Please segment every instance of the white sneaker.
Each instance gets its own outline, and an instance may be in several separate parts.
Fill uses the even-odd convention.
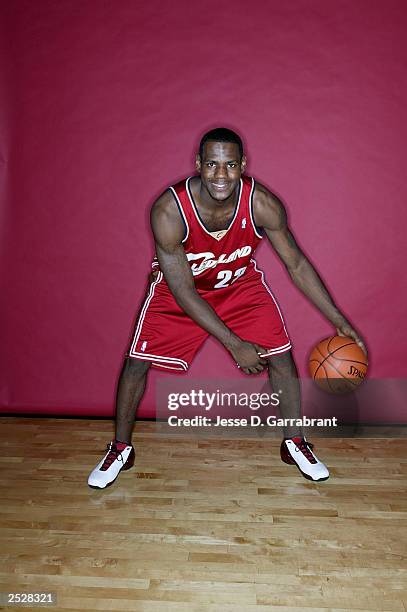
[[[314,481],[322,481],[329,479],[329,472],[327,468],[316,456],[311,450],[314,445],[306,441],[306,438],[297,437],[284,439],[281,444],[280,453],[282,461],[288,464],[295,464],[305,478]]]
[[[102,489],[110,485],[114,482],[121,471],[130,469],[134,465],[135,453],[133,446],[131,445],[126,446],[122,451],[119,451],[114,441],[111,441],[106,448],[107,452],[104,457],[91,473],[88,478],[88,485],[93,488],[97,488]]]

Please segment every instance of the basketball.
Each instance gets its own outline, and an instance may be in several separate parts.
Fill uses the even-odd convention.
[[[338,394],[347,393],[355,390],[364,380],[368,367],[367,357],[363,351],[352,338],[339,336],[332,336],[321,341],[312,351],[309,358],[309,369],[312,377],[318,386],[329,393]]]

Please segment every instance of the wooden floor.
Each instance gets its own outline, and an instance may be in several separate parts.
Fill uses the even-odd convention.
[[[114,428],[109,420],[2,417],[1,422],[1,519],[0,560],[1,591],[34,592],[57,592],[57,610],[126,610],[152,612],[212,612],[365,610],[390,611],[407,609],[407,439],[313,438],[315,451],[331,470],[331,479],[318,485],[303,479],[295,467],[283,464],[279,458],[279,438],[254,438],[206,439],[185,433],[169,436],[158,432],[153,422],[137,422],[133,442],[136,447],[136,466],[103,492],[87,488],[88,473],[100,459]]]

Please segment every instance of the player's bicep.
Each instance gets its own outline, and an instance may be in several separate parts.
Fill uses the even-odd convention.
[[[270,192],[264,187],[259,185],[257,193],[255,193],[255,209],[256,223],[264,229],[268,239],[283,262],[289,270],[295,269],[299,264],[303,255],[295,240],[288,226],[285,208],[283,204],[279,198]]]
[[[171,193],[166,192],[157,201],[154,205],[151,212],[151,225],[155,241],[156,253],[160,268],[171,291],[178,294],[183,291],[195,288],[192,273],[181,241],[184,239],[185,229],[184,225],[175,202]]]
[[[151,210],[150,218],[152,231],[156,242],[163,247],[174,245],[181,243],[184,237],[185,229],[184,224],[182,220],[177,206],[171,191],[167,190],[154,204]]]

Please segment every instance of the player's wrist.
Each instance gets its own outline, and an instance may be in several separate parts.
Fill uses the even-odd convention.
[[[336,316],[331,320],[334,326],[339,329],[346,327],[350,325],[348,321],[345,318],[345,317],[340,314],[339,314]]]
[[[335,309],[335,311],[331,313],[327,313],[327,317],[330,322],[337,328],[340,328],[346,325],[349,325],[349,323],[340,311]]]
[[[230,330],[223,344],[229,351],[233,351],[234,350],[238,347],[241,342],[241,339],[235,334]]]

